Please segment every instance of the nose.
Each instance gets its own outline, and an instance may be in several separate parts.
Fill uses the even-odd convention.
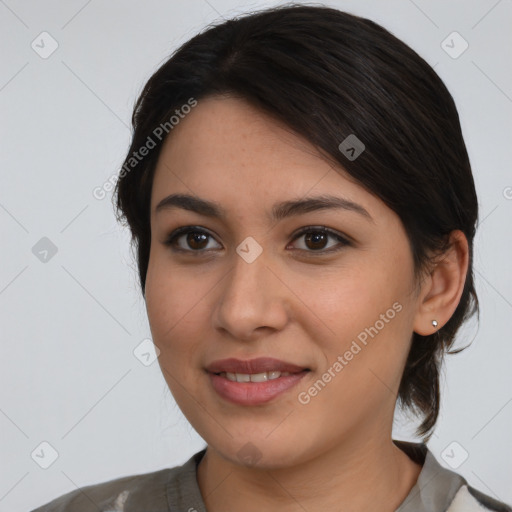
[[[277,271],[270,267],[264,251],[255,261],[249,263],[237,254],[234,255],[233,267],[219,284],[213,318],[214,327],[230,334],[234,339],[248,341],[283,329],[289,320],[291,292]]]

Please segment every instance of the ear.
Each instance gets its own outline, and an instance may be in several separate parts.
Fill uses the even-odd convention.
[[[450,248],[436,259],[435,265],[423,283],[418,299],[417,311],[414,318],[413,331],[423,336],[431,335],[448,322],[458,305],[464,288],[468,267],[469,255],[467,238],[461,230],[454,230],[450,235]],[[437,320],[437,327],[432,324],[433,320]]]

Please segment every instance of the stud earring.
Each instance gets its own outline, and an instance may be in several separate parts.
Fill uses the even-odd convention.
[[[437,328],[438,324],[439,323],[435,320],[432,320],[432,324],[434,328]]]

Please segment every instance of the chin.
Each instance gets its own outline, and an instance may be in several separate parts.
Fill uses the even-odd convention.
[[[212,443],[207,445],[216,451],[224,458],[234,464],[255,469],[268,470],[284,468],[296,465],[307,455],[301,451],[298,453],[297,448],[305,448],[301,444],[296,442],[290,437],[277,437],[271,441],[266,434],[261,436],[249,436],[237,437],[221,444]]]

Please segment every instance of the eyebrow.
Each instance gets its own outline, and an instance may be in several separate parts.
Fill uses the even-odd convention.
[[[366,217],[369,221],[374,222],[374,220],[366,209],[362,206],[354,202],[344,198],[330,195],[319,195],[321,196],[309,197],[302,199],[283,201],[274,205],[270,217],[272,221],[278,221],[290,217],[320,210],[335,209],[341,209],[354,212]],[[204,216],[218,219],[225,220],[228,216],[224,208],[218,203],[190,195],[186,194],[171,194],[160,201],[155,208],[155,214],[167,209],[179,208],[194,212]]]

